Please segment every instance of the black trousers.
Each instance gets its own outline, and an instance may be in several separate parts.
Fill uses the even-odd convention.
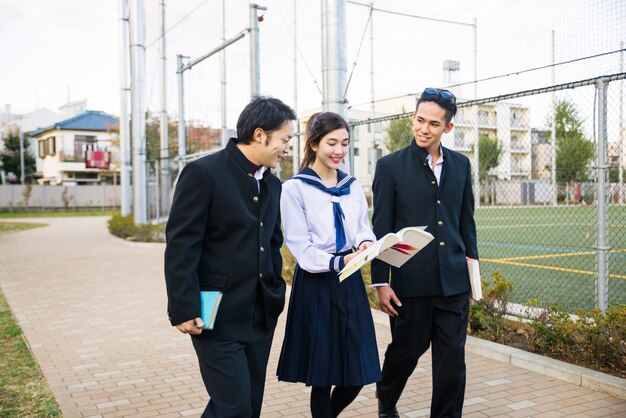
[[[399,298],[403,307],[396,308],[400,316],[391,319],[392,342],[388,345],[382,370],[382,379],[377,385],[377,393],[381,407],[385,410],[392,410],[398,401],[410,376],[413,372],[421,355],[432,345],[432,370],[433,390],[431,404],[431,417],[461,417],[464,398],[466,375],[465,354],[464,350],[469,308],[469,296],[467,292],[459,295],[445,297],[441,296],[412,298]]]
[[[267,366],[273,336],[273,332],[261,332],[257,341],[246,343],[230,341],[222,341],[192,336],[192,341],[198,357],[201,375],[210,399],[202,416],[204,418],[246,418],[250,417],[259,418],[261,411]]]

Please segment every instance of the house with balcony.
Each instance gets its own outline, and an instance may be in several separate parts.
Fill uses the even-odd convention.
[[[38,181],[40,184],[63,185],[106,184],[117,184],[119,176],[119,161],[118,118],[100,111],[86,111],[68,119],[64,119],[44,128],[32,132],[31,137],[37,141],[36,155],[38,170],[41,176]]]

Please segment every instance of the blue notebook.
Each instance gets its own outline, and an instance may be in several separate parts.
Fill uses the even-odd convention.
[[[200,291],[201,301],[201,318],[204,323],[203,329],[213,330],[219,306],[222,296],[222,291]]]

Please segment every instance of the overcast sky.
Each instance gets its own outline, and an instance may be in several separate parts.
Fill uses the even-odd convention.
[[[416,92],[430,85],[443,86],[442,60],[458,60],[462,65],[455,81],[466,82],[474,79],[474,17],[478,24],[478,79],[549,65],[551,61],[551,30],[556,32],[556,63],[620,49],[620,40],[626,40],[626,0],[500,0],[454,1],[376,0],[375,7],[460,23],[445,23],[374,12],[374,64],[375,94],[377,99]],[[26,113],[41,107],[56,110],[69,100],[87,99],[89,108],[119,115],[119,0],[2,0],[0,4],[0,107],[10,103],[14,113]],[[221,17],[222,0],[168,0],[167,7],[168,110],[174,116],[177,110],[175,67],[176,53],[196,58],[221,44],[222,34]],[[263,93],[278,97],[293,105],[294,87],[293,60],[293,0],[267,0],[257,2],[269,8],[260,26],[261,52],[261,88]],[[321,50],[320,1],[297,1],[298,79],[298,111],[320,106],[322,98],[316,83],[321,86]],[[348,71],[353,73],[347,96],[351,105],[368,110],[370,97],[370,57],[369,32],[363,37],[369,13],[367,8],[347,3],[348,44]],[[219,60],[216,55],[186,73],[186,107],[190,116],[219,127]],[[249,96],[249,41],[247,37],[229,48],[227,56],[229,126],[233,124]],[[159,111],[158,39],[160,27],[159,0],[144,0],[146,15],[146,94],[150,111]],[[482,83],[478,89],[479,98],[550,85],[550,70],[544,70]],[[556,68],[557,83],[619,72],[619,53]],[[248,1],[227,0],[226,39],[248,26]],[[468,85],[459,90],[462,96],[473,98],[473,87]]]

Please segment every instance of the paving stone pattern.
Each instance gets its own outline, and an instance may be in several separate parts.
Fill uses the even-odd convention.
[[[27,219],[23,221],[48,223],[48,227],[0,236],[0,285],[61,408],[64,417],[200,417],[207,400],[191,342],[170,325],[166,317],[166,299],[163,275],[163,244],[130,244],[109,235],[104,217]],[[467,352],[468,378],[464,411],[464,417],[626,417],[626,401],[483,356]],[[309,417],[309,389],[302,384],[290,384],[276,381],[275,372],[283,334],[285,313],[277,327],[270,360],[262,417]],[[431,363],[427,354],[411,378],[397,407],[404,418],[428,417],[431,389]],[[341,416],[346,417],[376,417],[376,402],[373,385],[368,385]],[[378,324],[376,328],[381,358],[389,341],[389,328]]]

